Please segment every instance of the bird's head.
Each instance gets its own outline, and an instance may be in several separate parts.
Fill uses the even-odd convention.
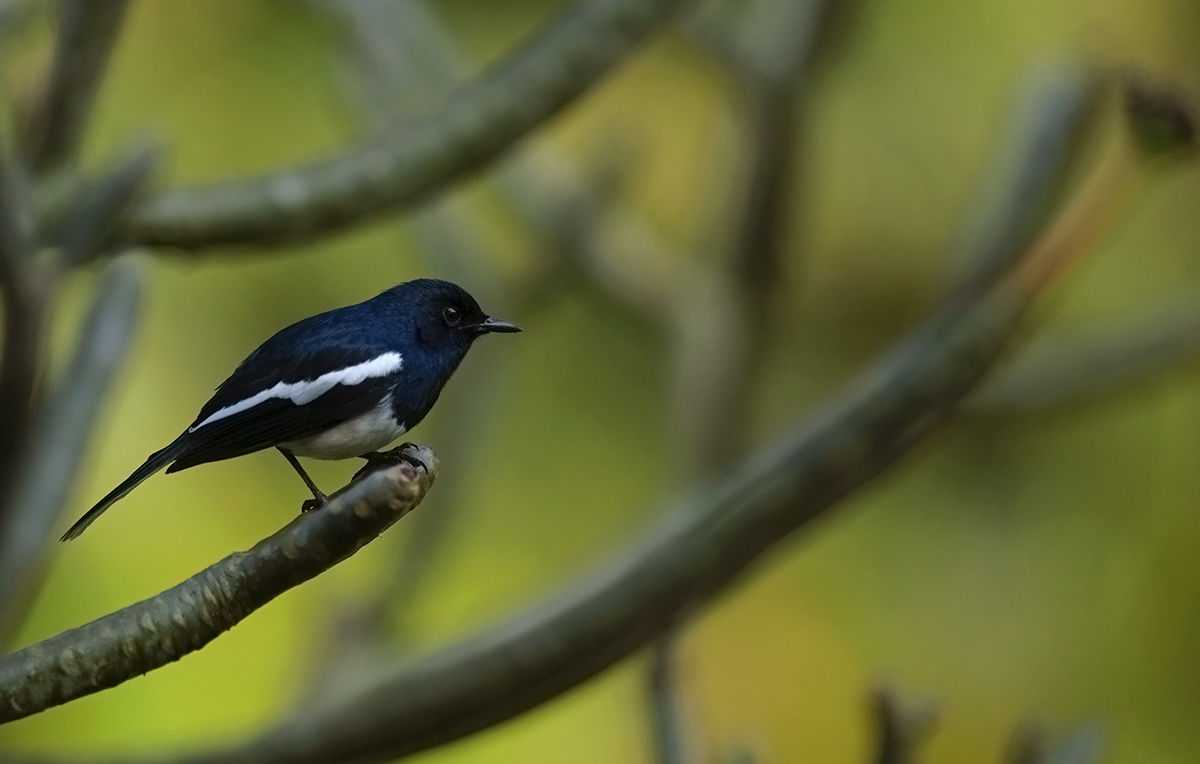
[[[423,279],[404,283],[388,291],[411,317],[418,341],[431,350],[465,352],[476,338],[489,333],[508,333],[521,331],[517,324],[485,314],[471,295],[456,284],[446,281],[430,279]]]

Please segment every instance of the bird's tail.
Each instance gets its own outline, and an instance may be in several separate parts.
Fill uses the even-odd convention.
[[[162,469],[181,455],[185,433],[164,448],[151,454],[142,465],[127,478],[98,502],[74,523],[60,539],[65,542],[78,537],[110,506],[133,490],[136,486]]]

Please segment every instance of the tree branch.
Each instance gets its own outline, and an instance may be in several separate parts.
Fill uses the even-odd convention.
[[[745,152],[746,180],[731,205],[736,211],[732,241],[711,275],[713,282],[706,290],[678,290],[667,330],[674,342],[674,430],[686,474],[694,477],[724,466],[744,455],[749,443],[749,410],[765,363],[770,337],[770,319],[778,293],[781,265],[786,255],[787,212],[797,210],[796,198],[800,185],[794,176],[801,143],[798,135],[815,78],[818,52],[832,49],[825,41],[833,33],[835,16],[845,14],[849,1],[814,0],[806,3],[759,3],[774,23],[757,56],[723,57],[742,89],[738,94]],[[649,662],[650,722],[661,764],[682,764],[701,760],[670,680],[681,634],[666,633],[651,647]],[[754,7],[725,28],[732,37],[749,25]],[[802,258],[802,252],[791,252],[792,263]]]
[[[236,553],[158,595],[0,658],[0,722],[10,721],[124,682],[197,650],[279,594],[315,576],[348,557],[418,505],[438,472],[437,460],[427,447],[419,447],[408,452],[431,467],[428,471],[403,463],[371,473],[336,494],[328,507],[302,515],[246,552]]]
[[[993,194],[967,222],[958,249],[965,270],[974,270],[980,283],[986,283],[993,277],[989,271],[978,267],[980,263],[990,263],[989,269],[1002,270],[1010,266],[1013,259],[1026,253],[1030,243],[1043,226],[1073,178],[1073,170],[1097,121],[1088,117],[1101,110],[1105,80],[1068,67],[1035,71],[1024,89],[1014,122],[1007,135],[1008,144],[987,176],[997,179]],[[1012,220],[1025,220],[1025,225],[1013,227]]]
[[[227,244],[269,244],[318,237],[419,201],[496,158],[532,130],[580,96],[632,48],[656,29],[679,0],[581,0],[499,65],[451,97],[440,110],[334,158],[256,178],[173,191],[149,200],[132,218],[125,233],[133,243],[190,249]]]
[[[60,5],[57,39],[51,71],[31,115],[26,134],[26,154],[33,170],[41,172],[71,159],[78,149],[127,7],[127,0],[61,0]]]
[[[0,645],[6,645],[19,624],[39,581],[52,529],[75,482],[100,408],[112,380],[123,361],[135,327],[140,299],[140,281],[137,269],[129,262],[116,260],[96,290],[95,301],[82,326],[74,355],[54,392],[48,398],[39,418],[26,467],[18,477],[12,497],[12,512],[0,519]]]
[[[1086,403],[1110,393],[1117,392],[1179,367],[1200,356],[1200,314],[1195,310],[1196,300],[1190,299],[1165,316],[1142,322],[1141,326],[1110,335],[1063,338],[1048,341],[1045,350],[1025,354],[1008,369],[982,388],[965,403],[964,412],[974,417],[992,418],[1034,414]]]
[[[113,251],[117,232],[147,188],[157,164],[158,151],[155,147],[147,145],[132,151],[101,177],[76,187],[76,195],[61,221],[40,221],[48,226],[41,231],[43,236],[59,245],[63,266],[77,268]]]
[[[650,662],[647,672],[647,697],[654,745],[655,761],[659,764],[697,764],[705,760],[700,751],[700,744],[695,733],[685,701],[681,694],[678,677],[678,639],[663,636],[652,644],[649,657]]]
[[[0,299],[3,303],[3,349],[0,358],[0,501],[0,519],[7,513],[13,478],[20,469],[33,415],[43,346],[50,287],[33,260],[22,191],[14,173],[0,161]]]
[[[805,109],[819,70],[818,53],[831,53],[830,37],[837,37],[852,3],[847,0],[814,0],[803,3],[764,3],[773,34],[751,54],[721,59],[738,68],[732,74],[742,84],[746,175],[740,196],[731,203],[737,211],[732,239],[715,283],[694,292],[675,318],[677,348],[676,393],[678,440],[688,451],[684,460],[689,472],[709,469],[732,456],[746,452],[749,410],[770,340],[770,319],[785,256],[795,263],[800,253],[786,253],[787,220],[799,207],[800,184],[794,176],[798,160],[803,158],[801,133],[806,126]],[[725,33],[733,40],[741,39],[738,31],[752,23],[748,17],[739,25],[725,25]]]
[[[12,494],[25,484],[14,477],[26,465],[37,471],[40,465],[27,465],[27,434],[39,402],[34,400],[45,326],[55,290],[65,268],[84,262],[110,250],[113,232],[138,196],[154,164],[154,151],[138,151],[103,177],[85,186],[76,186],[52,239],[58,246],[57,257],[36,260],[29,256],[32,236],[25,230],[26,214],[17,189],[11,178],[4,179],[5,193],[0,202],[0,238],[4,251],[17,251],[11,262],[2,264],[6,319],[5,360],[0,375],[0,430],[8,436],[0,440],[0,536],[16,529],[23,521],[15,516],[34,510],[30,505],[16,506]],[[2,645],[5,629],[15,611],[0,617],[0,641]],[[0,539],[0,548],[6,548],[6,541]],[[0,595],[0,606],[7,601]],[[44,235],[37,240],[45,244]]]
[[[688,259],[671,248],[637,210],[613,202],[581,171],[576,162],[546,141],[534,141],[496,169],[497,183],[515,210],[534,231],[551,241],[547,253],[557,260],[546,269],[546,280],[559,278],[562,265],[572,265],[626,307],[655,320],[663,320],[675,304],[670,269]],[[357,81],[385,78],[389,98],[402,93],[401,101],[426,99],[431,91],[450,89],[473,73],[472,61],[452,33],[425,2],[344,2],[331,6],[340,11],[360,54],[358,67],[366,72]],[[580,237],[578,221],[601,221],[604,235],[593,227]]]

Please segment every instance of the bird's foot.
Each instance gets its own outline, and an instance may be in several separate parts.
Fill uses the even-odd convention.
[[[321,509],[329,504],[329,497],[321,492],[314,496],[314,498],[303,501],[301,508],[301,514]]]
[[[409,453],[409,449],[418,449],[417,444],[406,442],[385,452],[373,452],[359,456],[368,462],[354,474],[352,481],[364,476],[379,469],[390,467],[402,463],[406,463],[415,468],[428,471],[428,466],[418,458]]]

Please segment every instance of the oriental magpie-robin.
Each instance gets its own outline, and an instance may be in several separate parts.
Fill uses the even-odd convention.
[[[470,294],[452,282],[424,279],[402,283],[364,302],[313,316],[281,330],[252,352],[219,387],[188,428],[166,447],[150,455],[145,463],[83,515],[63,536],[63,541],[78,537],[102,512],[164,466],[168,473],[273,447],[279,450],[306,483],[319,507],[327,500],[297,461],[297,455],[322,459],[368,458],[422,421],[476,338],[486,333],[521,331],[515,324],[485,315]]]

